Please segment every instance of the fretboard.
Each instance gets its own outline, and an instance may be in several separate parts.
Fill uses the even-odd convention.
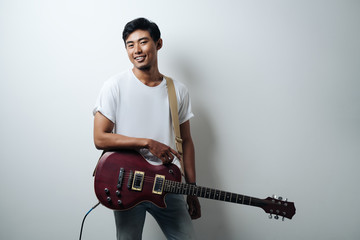
[[[264,204],[263,200],[239,194],[229,192],[210,188],[205,187],[197,186],[190,184],[182,183],[174,181],[166,180],[164,186],[164,191],[169,193],[173,193],[187,195],[194,195],[202,198],[206,198],[216,200],[248,205],[260,207]]]

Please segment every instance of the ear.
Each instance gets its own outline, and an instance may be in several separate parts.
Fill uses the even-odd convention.
[[[163,44],[163,42],[161,38],[157,41],[156,45],[156,49],[159,50],[162,48]]]

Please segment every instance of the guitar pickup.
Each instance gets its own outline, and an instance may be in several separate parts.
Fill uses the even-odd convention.
[[[119,191],[121,188],[124,176],[124,168],[120,168],[118,179],[117,188]]]
[[[153,187],[153,191],[151,191],[155,194],[159,194],[160,196],[163,192],[163,189],[165,181],[165,176],[161,175],[156,174],[155,179]]]
[[[131,189],[137,191],[142,191],[143,181],[144,183],[144,177],[145,173],[140,171],[135,171],[134,175]]]

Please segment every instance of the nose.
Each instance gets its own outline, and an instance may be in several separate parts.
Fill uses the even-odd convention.
[[[142,52],[141,48],[139,44],[135,44],[134,49],[135,53],[141,53]]]

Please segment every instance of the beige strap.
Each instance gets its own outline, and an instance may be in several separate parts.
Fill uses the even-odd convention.
[[[170,108],[171,116],[172,119],[175,136],[175,142],[178,153],[181,155],[181,159],[179,159],[179,160],[181,164],[181,171],[184,176],[183,152],[182,145],[182,141],[180,131],[180,127],[178,113],[178,108],[176,94],[174,84],[172,79],[166,76],[163,77],[166,79],[168,91],[168,95]]]

